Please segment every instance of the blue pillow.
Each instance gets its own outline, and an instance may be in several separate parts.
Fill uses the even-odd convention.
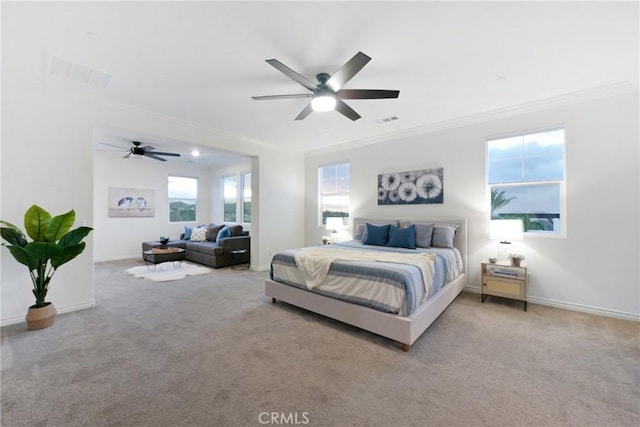
[[[231,237],[231,233],[229,227],[225,225],[217,234],[216,243],[220,247],[221,239],[229,237]]]
[[[430,248],[431,246],[434,224],[414,224],[416,232],[415,235],[415,243],[416,247],[423,248]]]
[[[386,246],[392,247],[396,247],[412,249],[416,249],[416,244],[415,246],[416,238],[415,225],[411,224],[409,227],[403,228],[399,228],[393,225],[390,226],[389,233],[389,240]]]
[[[363,240],[363,244],[370,245],[386,246],[388,241],[389,235],[389,224],[377,226],[366,222],[366,235]]]
[[[190,240],[192,228],[188,226],[185,226],[184,229],[184,240]]]

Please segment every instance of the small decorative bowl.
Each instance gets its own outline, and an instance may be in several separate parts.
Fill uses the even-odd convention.
[[[159,239],[161,245],[166,246],[170,239],[168,237],[162,236]]]

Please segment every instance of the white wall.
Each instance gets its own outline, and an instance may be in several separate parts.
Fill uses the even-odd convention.
[[[314,153],[306,158],[306,245],[318,244],[320,236],[326,233],[317,223],[317,167],[327,162],[349,160],[351,169],[350,197],[352,216],[396,217],[400,218],[460,216],[468,218],[468,246],[469,286],[478,292],[480,285],[479,263],[495,252],[495,242],[489,241],[487,232],[488,206],[485,171],[485,138],[490,135],[562,124],[566,127],[567,187],[567,238],[527,237],[519,248],[525,253],[530,270],[529,301],[629,318],[640,319],[639,237],[640,233],[639,199],[639,119],[638,90],[599,99],[549,107],[545,110],[492,120],[361,147],[356,147],[337,152]],[[440,205],[378,206],[376,186],[378,173],[422,169],[436,164],[444,167],[444,203]]]
[[[95,243],[94,254],[94,261],[103,261],[141,257],[141,242],[146,241],[157,240],[162,234],[176,240],[184,230],[184,226],[210,222],[211,192],[210,172],[204,168],[173,161],[161,162],[148,158],[122,159],[120,154],[111,156],[100,152],[94,159],[94,239]],[[155,191],[155,216],[142,218],[121,217],[108,217],[107,207],[108,191],[110,187],[150,189]],[[169,223],[167,186],[169,175],[198,178],[198,192],[199,202],[197,206],[196,221],[189,223]]]
[[[303,228],[303,156],[271,149],[255,143],[238,139],[191,123],[136,108],[111,103],[88,90],[77,90],[67,86],[60,87],[44,82],[38,85],[24,84],[16,76],[8,77],[6,73],[2,75],[2,130],[0,192],[2,198],[0,218],[21,225],[24,211],[35,202],[55,213],[76,208],[78,221],[94,227],[104,227],[102,220],[94,222],[94,153],[93,130],[95,126],[104,125],[211,146],[251,156],[254,185],[254,208],[260,210],[252,225],[252,268],[268,268],[271,253],[274,249],[302,246],[303,236],[299,231]],[[94,234],[104,232],[96,230],[87,240],[87,249],[75,260],[61,268],[52,281],[48,300],[53,302],[61,313],[94,305],[93,287]],[[3,325],[22,321],[33,300],[28,272],[12,258],[5,248],[0,253],[2,268],[0,272],[1,300],[1,321]],[[280,228],[283,218],[289,227],[283,233]],[[157,231],[143,231],[146,239],[149,232],[156,238]]]

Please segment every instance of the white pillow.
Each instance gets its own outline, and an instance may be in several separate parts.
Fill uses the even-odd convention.
[[[199,242],[206,241],[207,228],[205,227],[198,227],[193,229],[192,230],[190,240],[191,241],[195,241]]]

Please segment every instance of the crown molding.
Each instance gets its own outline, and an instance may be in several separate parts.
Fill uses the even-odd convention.
[[[397,140],[470,125],[549,109],[551,108],[583,102],[627,93],[637,92],[639,88],[637,83],[629,82],[617,82],[579,91],[577,91],[507,107],[441,121],[415,127],[356,140],[305,151],[307,157],[338,151]]]

